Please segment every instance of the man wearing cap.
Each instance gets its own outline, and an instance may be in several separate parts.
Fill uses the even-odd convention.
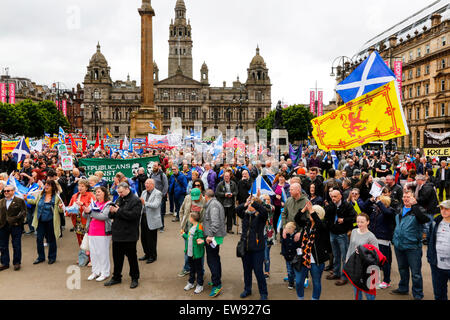
[[[430,234],[428,243],[427,258],[431,268],[433,288],[435,300],[448,300],[448,283],[450,279],[450,200],[445,200],[439,205],[441,214],[435,218],[430,227]]]
[[[145,181],[145,189],[142,193],[140,199],[143,206],[141,220],[141,242],[145,255],[138,260],[142,261],[146,261],[147,264],[154,263],[157,259],[157,230],[162,227],[161,216],[161,212],[162,193],[155,188],[155,182],[152,178]]]

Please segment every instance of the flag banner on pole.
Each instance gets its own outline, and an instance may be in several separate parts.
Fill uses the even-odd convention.
[[[155,129],[156,131],[157,128],[152,121],[149,121],[149,125],[151,129]]]
[[[344,102],[347,103],[362,96],[363,95],[372,91],[396,79],[394,72],[386,65],[384,61],[375,50],[371,55],[356,68],[349,76],[336,86],[336,90],[339,94]]]
[[[313,127],[313,135],[319,148],[326,151],[335,150],[347,150],[378,140],[388,140],[410,134],[408,129],[399,97],[396,87],[395,80],[392,81],[365,95],[348,103],[325,115],[311,120]]]
[[[275,194],[272,189],[267,182],[263,179],[261,175],[259,175],[254,181],[252,185],[251,189],[249,192],[249,194],[256,196],[258,191],[259,189],[262,196],[266,194],[270,196],[276,195]]]
[[[59,131],[58,140],[60,144],[65,144],[65,134],[64,130],[60,127],[59,126]]]
[[[109,129],[107,127],[106,129],[106,133],[109,138],[112,138],[113,137]]]
[[[26,158],[26,155],[30,154],[30,151],[28,146],[24,138],[21,138],[19,142],[14,149],[12,153],[12,154],[16,160],[17,164],[18,163],[20,162]]]
[[[334,170],[338,170],[338,169],[339,160],[334,150],[331,150],[331,155],[333,163],[333,166]]]

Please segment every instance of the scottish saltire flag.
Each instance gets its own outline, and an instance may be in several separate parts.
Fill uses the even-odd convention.
[[[301,144],[296,151],[292,145],[293,144],[289,144],[289,157],[290,157],[292,161],[294,166],[296,166],[299,162],[301,159],[302,152],[302,148]]]
[[[11,173],[7,181],[7,185],[9,185],[15,187],[15,196],[20,198],[23,199],[25,194],[27,194],[29,190],[30,189],[25,186],[24,186],[14,177],[13,173]]]
[[[396,77],[392,70],[388,67],[384,61],[375,50],[371,55],[356,68],[349,76],[336,86],[336,90],[339,94],[345,103],[360,97],[365,94],[370,92],[396,79]]]
[[[331,154],[333,165],[333,167],[336,171],[338,168],[339,160],[337,156],[335,151],[333,150],[331,150]]]
[[[18,163],[25,159],[26,155],[30,154],[30,151],[28,147],[24,138],[21,138],[19,142],[16,146],[12,153],[17,162]]]
[[[272,185],[273,183],[273,182],[275,179],[275,175],[268,174],[266,175],[269,180]]]
[[[153,129],[157,129],[157,128],[152,121],[149,121],[150,128]]]
[[[59,133],[58,137],[59,141],[60,144],[64,144],[65,142],[65,134],[64,130],[60,127],[59,128]]]
[[[91,199],[91,201],[90,205],[91,211],[99,212],[101,211],[100,209],[95,203],[93,199]]]
[[[213,148],[212,152],[213,156],[213,159],[216,160],[218,156],[222,153],[223,149],[223,138],[222,133],[216,140],[213,144]]]
[[[127,158],[129,155],[128,151],[126,150],[122,150],[117,148],[111,147],[110,148],[110,159],[112,155],[112,154],[116,152],[118,152],[120,157],[123,159]]]
[[[256,196],[258,191],[259,189],[262,195],[266,194],[270,196],[276,195],[275,194],[272,189],[262,177],[261,175],[257,177],[253,183],[251,190],[250,189],[249,194]]]
[[[281,208],[281,209],[280,213],[281,211],[277,224],[277,233],[280,234],[282,225],[282,216],[284,209],[285,208]]]
[[[288,198],[284,188],[280,188],[282,189],[281,201],[284,203],[286,203],[287,199]]]

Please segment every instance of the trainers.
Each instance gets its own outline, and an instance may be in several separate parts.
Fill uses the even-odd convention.
[[[288,285],[288,289],[291,290],[295,289],[294,288],[294,284],[293,283],[289,283]]]
[[[219,295],[220,294],[222,290],[222,286],[220,285],[216,287],[213,287],[211,292],[209,296],[211,297],[215,297]]]
[[[251,292],[245,291],[245,290],[240,294],[240,298],[244,299],[245,298],[251,295]]]
[[[195,285],[188,282],[186,286],[184,288],[185,291],[188,291],[194,288],[195,286]]]
[[[288,282],[289,280],[288,276],[287,278],[286,276],[283,280],[284,282]]]
[[[194,291],[194,294],[198,294],[202,292],[203,290],[203,286],[197,285]]]
[[[264,275],[266,279],[270,277],[270,273],[269,272],[265,272]]]
[[[390,284],[385,282],[383,282],[379,284],[378,288],[381,289],[385,289],[390,287]]]
[[[306,278],[304,284],[304,288],[308,288],[309,284],[309,280],[310,279]]]
[[[96,273],[92,273],[88,278],[88,279],[86,280],[91,281],[97,278],[99,275],[95,274]]]
[[[178,275],[179,277],[183,277],[189,274],[191,272],[184,270],[182,270]]]
[[[208,286],[213,286],[213,282],[209,281],[211,282],[208,282]]]
[[[102,275],[96,279],[97,282],[101,282],[107,279],[109,277]]]
[[[165,230],[164,229],[160,229],[159,231],[160,233],[164,233]]]

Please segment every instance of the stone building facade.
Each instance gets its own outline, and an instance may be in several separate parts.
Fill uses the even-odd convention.
[[[434,2],[414,15],[368,42],[363,50],[358,54],[357,58],[363,59],[373,50],[378,50],[381,56],[393,66],[393,61],[399,60],[403,61],[402,90],[402,104],[409,129],[410,135],[395,139],[398,149],[405,150],[424,147],[424,131],[441,133],[450,131],[450,34],[450,4],[446,1],[439,0]]]
[[[199,80],[194,80],[193,65],[193,50],[192,29],[190,23],[186,18],[186,5],[184,0],[177,0],[175,6],[175,19],[171,21],[169,28],[169,52],[168,77],[160,80],[158,65],[154,62],[154,95],[157,111],[162,115],[163,123],[162,133],[166,134],[171,125],[171,119],[179,116],[182,120],[183,129],[193,129],[195,120],[202,120],[204,132],[207,128],[217,128],[225,132],[227,128],[235,129],[240,128],[245,129],[256,127],[256,121],[266,116],[271,111],[271,83],[267,66],[258,47],[247,71],[247,78],[246,82],[240,82],[239,77],[230,87],[224,82],[222,86],[214,87],[209,83],[209,71],[205,62],[198,72]],[[142,103],[140,87],[136,86],[136,81],[112,81],[110,75],[110,67],[98,44],[97,50],[90,60],[84,81],[83,120],[83,131],[90,137],[95,137],[96,128],[102,137],[106,132],[107,127],[116,138],[130,134],[130,116],[133,111],[138,111]]]

